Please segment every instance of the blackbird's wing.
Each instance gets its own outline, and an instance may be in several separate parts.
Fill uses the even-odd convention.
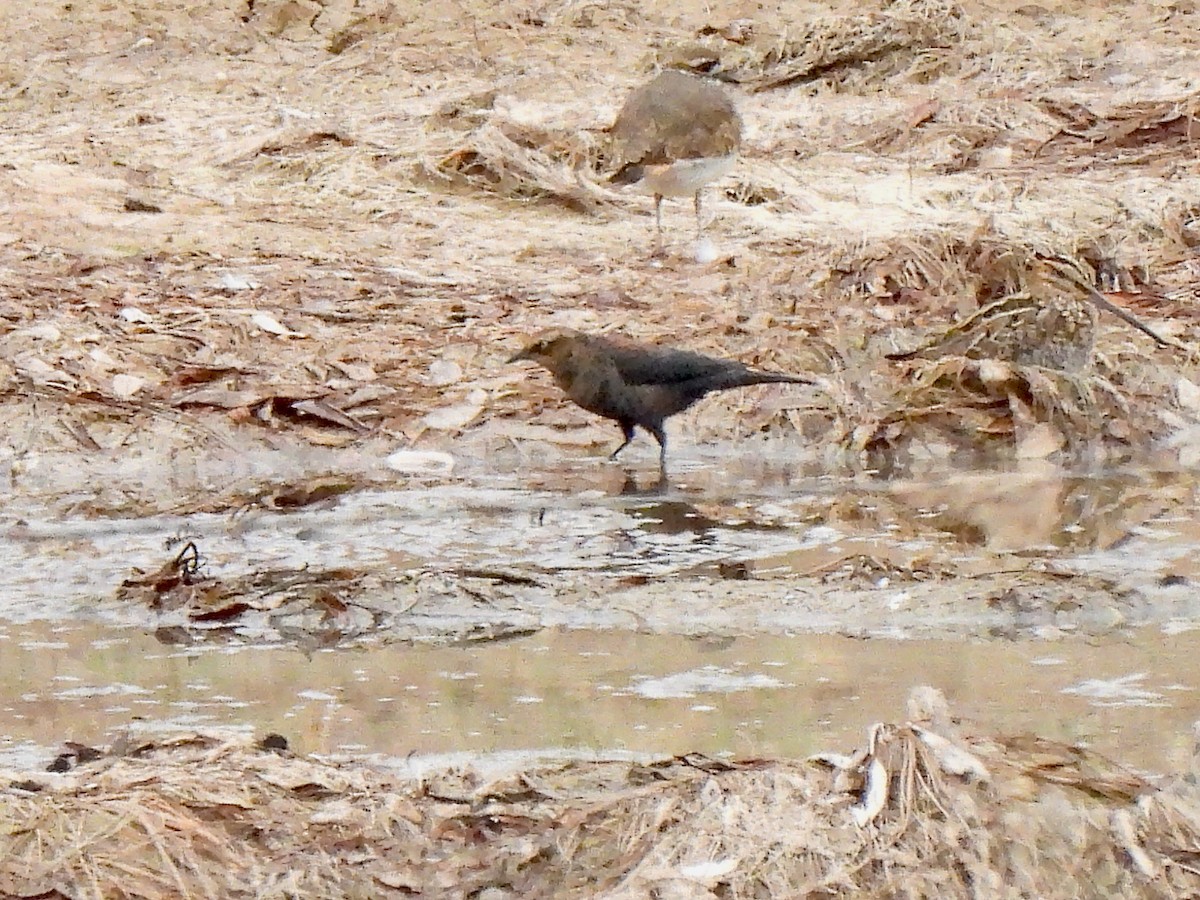
[[[740,362],[712,358],[695,352],[651,346],[627,346],[614,342],[606,341],[606,349],[623,381],[629,385],[666,385],[700,381],[708,381],[720,375],[725,375],[743,371],[745,367]]]

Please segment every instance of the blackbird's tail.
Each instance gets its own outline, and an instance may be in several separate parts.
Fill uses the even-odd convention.
[[[759,384],[784,383],[806,384],[810,385],[815,384],[814,380],[806,377],[752,370],[746,370],[742,375],[742,379],[729,386],[747,386]]]
[[[817,383],[810,378],[756,370],[747,368],[737,368],[718,373],[709,378],[693,382],[691,394],[695,400],[711,392],[762,384],[787,383],[811,385]]]

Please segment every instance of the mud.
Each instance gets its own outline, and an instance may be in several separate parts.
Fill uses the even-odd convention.
[[[934,480],[812,479],[777,468],[694,465],[663,485],[655,475],[643,482],[616,466],[588,461],[561,473],[493,472],[407,489],[356,492],[298,509],[250,509],[238,515],[149,516],[131,520],[67,517],[11,520],[6,528],[11,561],[0,576],[11,620],[85,615],[124,626],[177,629],[187,641],[289,642],[307,630],[344,643],[483,638],[546,627],[631,629],[664,633],[732,635],[766,631],[816,631],[860,635],[1058,638],[1194,617],[1195,484],[1190,475],[1137,472],[1082,476],[1042,467],[998,473],[944,473]]]

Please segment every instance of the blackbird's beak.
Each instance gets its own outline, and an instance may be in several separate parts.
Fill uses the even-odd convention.
[[[523,349],[507,359],[507,363],[511,364],[517,362],[530,359],[527,349]]]

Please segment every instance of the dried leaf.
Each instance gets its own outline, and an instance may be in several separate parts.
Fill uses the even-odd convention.
[[[910,129],[914,129],[933,118],[940,111],[940,101],[936,98],[917,104],[908,111],[907,124]]]
[[[1189,379],[1181,377],[1176,384],[1176,392],[1179,405],[1193,414],[1200,413],[1200,388]]]
[[[128,400],[132,398],[142,390],[146,383],[145,379],[140,377],[122,373],[114,376],[112,380],[112,390],[115,397],[124,400]]]
[[[406,474],[429,474],[448,475],[453,471],[455,464],[454,457],[445,452],[427,451],[398,450],[388,455],[384,461],[387,466],[394,471]]]
[[[447,386],[461,381],[463,374],[461,366],[457,363],[450,360],[436,360],[429,367],[428,383],[433,386]]]
[[[196,622],[216,622],[227,621],[236,618],[253,608],[248,603],[237,601],[216,609],[190,613],[189,620]]]
[[[361,434],[370,430],[367,426],[326,402],[319,400],[301,400],[290,404],[295,412],[314,417],[328,423],[342,427]]]
[[[128,306],[121,309],[118,314],[121,319],[133,323],[142,323],[144,324],[152,322],[152,317],[140,309],[130,306]]]
[[[195,405],[229,409],[254,407],[269,401],[279,405],[293,405],[299,402],[317,397],[323,393],[322,389],[314,386],[289,386],[274,385],[252,389],[236,390],[215,386],[201,388],[186,393],[174,399],[174,405],[182,407]]]
[[[273,492],[263,498],[266,505],[276,509],[295,509],[304,507],[340,496],[354,489],[356,482],[344,477],[317,478],[311,481],[286,487]]]
[[[1034,425],[1023,432],[1017,440],[1016,453],[1017,457],[1023,459],[1043,459],[1063,448],[1067,442],[1061,432],[1051,424],[1042,422]]]
[[[976,781],[987,782],[991,780],[991,776],[987,768],[978,757],[941,735],[923,728],[914,726],[913,730],[932,752],[944,771],[961,776],[968,776]]]
[[[339,361],[331,364],[340,370],[349,379],[360,382],[372,382],[378,380],[378,374],[370,364],[365,362],[353,362]]]
[[[867,769],[867,779],[866,786],[860,801],[851,808],[851,815],[856,824],[863,827],[876,818],[886,805],[890,778],[886,767],[877,759],[872,759]]]
[[[234,374],[244,374],[244,371],[234,367],[226,366],[185,366],[175,371],[167,382],[170,386],[183,387],[209,383]]]
[[[278,336],[304,338],[308,335],[291,330],[278,321],[274,316],[263,312],[256,312],[251,317],[252,323],[262,330]]]
[[[426,426],[435,430],[455,430],[463,428],[479,416],[483,409],[487,396],[486,392],[480,389],[472,390],[463,403],[458,404],[433,410],[426,415],[423,420]]]
[[[249,277],[229,272],[225,272],[220,275],[220,286],[226,290],[235,291],[242,291],[252,289],[258,287],[258,283]]]

